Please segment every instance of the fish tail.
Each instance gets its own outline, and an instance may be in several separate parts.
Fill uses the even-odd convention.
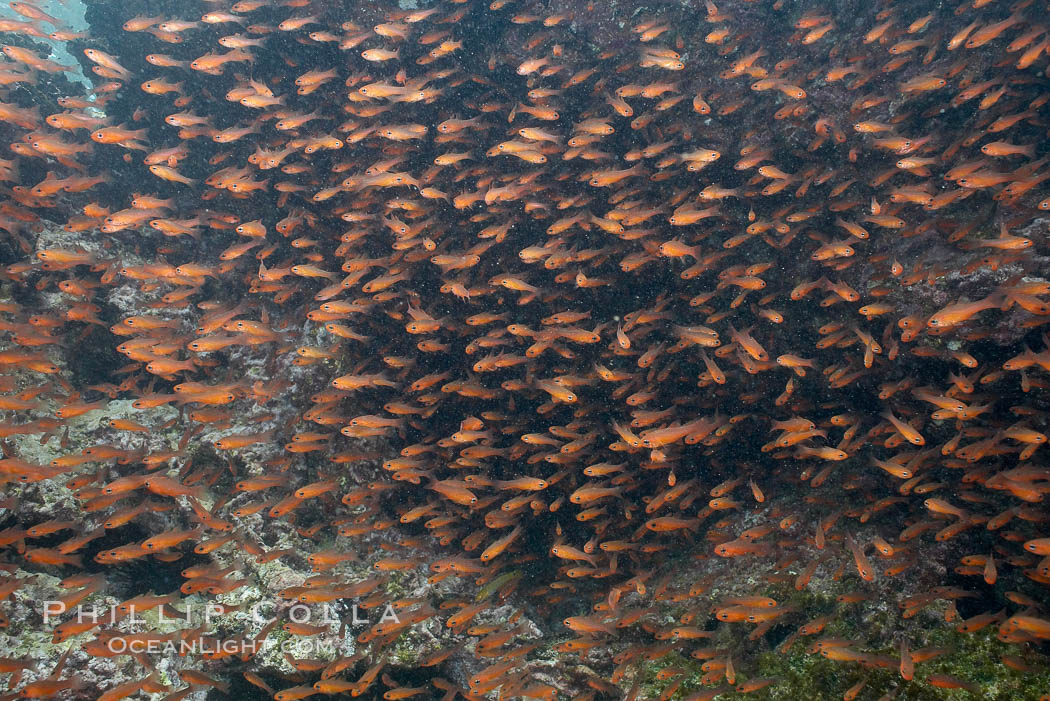
[[[1001,288],[999,288],[983,300],[990,305],[990,308],[995,307],[1005,311],[1013,304],[1007,291]]]
[[[386,378],[385,375],[378,375],[374,380],[374,384],[393,388],[397,388],[397,383]]]

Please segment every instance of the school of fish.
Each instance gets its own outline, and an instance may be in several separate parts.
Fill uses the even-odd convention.
[[[801,651],[840,678],[833,698],[991,698],[988,680],[945,671],[956,650],[928,644],[932,630],[991,638],[1004,679],[1046,674],[1050,619],[1050,469],[1046,464],[1050,377],[1050,8],[1044,0],[881,1],[838,13],[817,2],[716,0],[643,9],[579,4],[605,28],[594,37],[575,5],[505,0],[446,0],[406,10],[394,3],[258,0],[108,4],[109,31],[73,33],[35,1],[7,3],[18,19],[1,19],[0,176],[0,400],[3,627],[23,588],[44,574],[61,579],[49,596],[69,606],[109,601],[120,611],[178,610],[208,600],[232,616],[175,633],[66,616],[41,626],[66,648],[55,666],[29,656],[0,658],[6,699],[270,697],[671,699],[772,698],[787,679],[762,674],[764,658]],[[202,653],[180,659],[173,680],[150,654],[113,654],[111,642],[261,640],[281,632],[288,636],[355,636],[353,654],[265,669],[249,654]],[[296,603],[391,602],[400,619],[353,630],[300,623],[284,614]],[[284,613],[264,627],[231,615],[246,587],[275,592]],[[119,572],[182,571],[172,589],[124,597]],[[96,657],[118,657],[132,681],[86,687],[81,671]],[[408,669],[392,653],[400,637],[424,626],[438,643]],[[45,41],[62,42],[84,65],[91,86],[62,79],[80,68],[51,60]],[[388,594],[405,571],[430,578],[426,595],[407,599]],[[302,575],[294,583],[265,581],[248,565],[278,560]],[[862,622],[886,608],[893,637]],[[32,460],[29,444],[59,451],[48,465]],[[73,505],[46,517],[43,493]],[[102,371],[73,367],[82,348]],[[345,573],[363,561],[374,574],[362,581]],[[295,544],[278,550],[262,528]]]

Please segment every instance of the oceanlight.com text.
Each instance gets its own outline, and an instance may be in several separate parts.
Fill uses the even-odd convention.
[[[106,648],[112,655],[135,654],[167,654],[199,656],[210,658],[235,657],[247,658],[276,647],[280,653],[287,653],[298,657],[315,655],[323,653],[336,654],[339,641],[330,639],[306,638],[287,639],[275,641],[268,638],[263,640],[225,639],[160,640],[156,639],[144,640],[117,636],[105,641]]]

